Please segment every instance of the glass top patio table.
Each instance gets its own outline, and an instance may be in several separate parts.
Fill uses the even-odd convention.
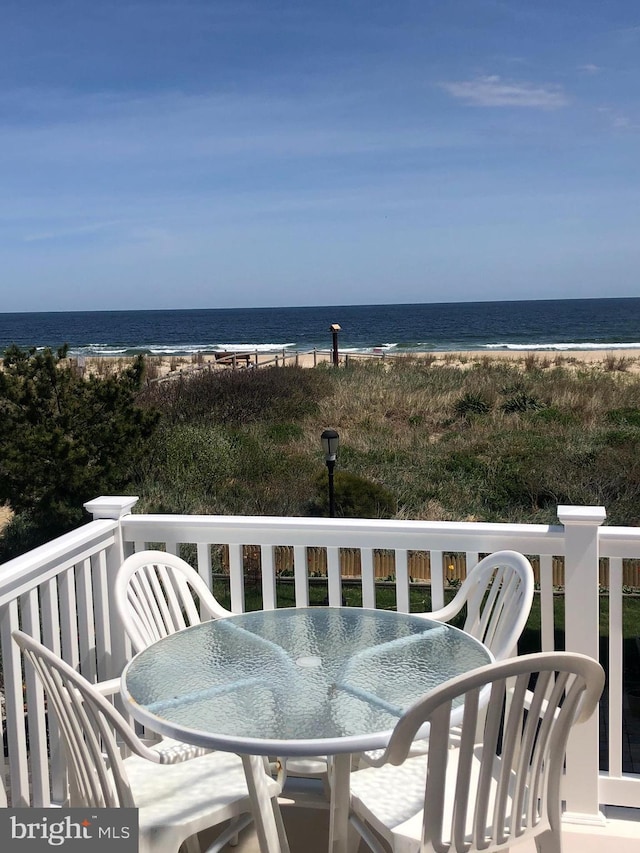
[[[161,733],[199,745],[243,754],[301,756],[355,752],[384,747],[402,712],[418,698],[447,679],[493,661],[491,653],[481,643],[457,628],[419,616],[388,611],[341,607],[311,607],[252,612],[203,623],[165,637],[136,655],[123,671],[122,686],[133,716]]]

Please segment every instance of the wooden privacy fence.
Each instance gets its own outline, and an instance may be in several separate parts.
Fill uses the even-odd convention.
[[[409,576],[415,583],[430,583],[431,577],[429,551],[410,551],[408,555]],[[466,556],[461,553],[444,553],[442,562],[446,568],[446,579],[456,585],[466,578]],[[393,552],[385,550],[374,550],[374,570],[376,579],[381,581],[395,579],[395,560]],[[361,577],[360,550],[351,548],[340,548],[341,575],[344,579]],[[327,561],[325,548],[308,547],[307,552],[307,564],[309,577],[327,577]],[[293,571],[293,548],[289,546],[276,546],[274,556],[276,572],[285,576]],[[623,586],[640,589],[640,560],[623,560]],[[260,546],[245,545],[243,549],[244,568],[247,574],[260,574]],[[552,561],[553,586],[564,587],[564,557],[554,557]],[[599,567],[599,583],[602,588],[609,588],[609,560],[602,558]],[[218,564],[225,575],[229,572],[228,546],[219,546]],[[539,557],[530,557],[536,582],[540,580]]]

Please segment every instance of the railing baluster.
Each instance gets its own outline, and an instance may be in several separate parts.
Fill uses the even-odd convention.
[[[229,545],[230,588],[231,604],[231,610],[236,613],[240,613],[245,611],[244,591],[244,579],[243,548],[241,544],[235,543]]]
[[[62,657],[76,669],[79,665],[78,630],[77,623],[77,606],[74,576],[74,568],[72,567],[61,573],[58,580]]]
[[[554,651],[555,647],[554,624],[554,603],[553,570],[553,559],[551,555],[540,555],[540,591],[541,641],[542,651]]]
[[[95,652],[95,627],[93,609],[93,591],[92,586],[91,563],[90,559],[84,559],[77,568],[76,585],[78,627],[79,643],[80,671],[91,682],[97,681],[97,672]]]
[[[44,695],[42,684],[32,667],[28,666],[23,668],[26,690],[26,703],[29,710],[28,720],[29,732],[29,763],[32,777],[31,784],[31,801],[34,806],[47,807],[50,802],[49,763],[47,739],[47,724],[45,712]],[[20,608],[22,630],[37,639],[41,638],[39,598],[37,588],[21,597]]]
[[[267,546],[263,545],[260,550],[261,556],[261,572],[263,605],[263,609],[270,610],[277,608],[277,595],[276,582],[275,559],[275,546]]]
[[[622,583],[622,558],[610,558],[609,563],[609,668],[607,687],[608,697],[609,776],[622,777],[622,707],[623,685],[623,612]]]
[[[408,562],[408,553],[406,549],[396,549],[395,556],[396,608],[398,612],[408,613],[410,609]]]
[[[330,606],[341,606],[342,590],[339,547],[327,547],[327,566],[328,588],[328,598]]]
[[[373,555],[373,549],[369,547],[363,547],[360,552],[361,560],[362,605],[366,608],[376,609],[376,603],[375,574]]]
[[[307,607],[309,603],[308,573],[307,566],[307,551],[306,546],[295,545],[294,548],[294,567],[295,589],[295,598],[297,607]]]
[[[16,599],[0,609],[0,638],[2,645],[2,664],[5,698],[5,706],[7,733],[7,738],[10,745],[9,754],[9,765],[11,777],[11,801],[13,807],[27,807],[31,805],[30,801],[23,694],[22,664],[20,650],[11,637],[11,632],[19,628],[18,603]]]
[[[93,587],[94,599],[94,614],[96,634],[96,667],[98,680],[105,680],[111,677],[110,666],[111,635],[108,585],[106,573],[106,556],[104,551],[96,555],[92,560]]]
[[[60,628],[57,577],[52,579],[41,585],[40,604],[41,613],[42,639],[43,644],[57,654],[61,656],[61,632]],[[65,803],[67,796],[67,779],[62,746],[60,736],[56,726],[50,727],[51,797],[52,802],[60,804]]]
[[[431,609],[436,610],[441,609],[444,605],[444,578],[443,551],[439,550],[431,550],[430,555],[431,595]]]

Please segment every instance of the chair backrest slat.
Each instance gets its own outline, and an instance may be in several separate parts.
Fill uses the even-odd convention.
[[[157,563],[154,567],[149,566],[145,569],[151,574],[155,570],[153,578],[153,589],[163,606],[163,611],[166,615],[165,626],[165,634],[169,634],[200,621],[199,616],[195,611],[195,620],[189,617],[187,610],[189,602],[192,606],[191,613],[193,615],[195,608],[193,608],[193,596],[187,591],[187,595],[181,595],[181,591],[176,582],[176,572],[161,563]]]
[[[165,636],[168,631],[169,616],[161,587],[155,574],[155,567],[151,565],[142,567],[140,571],[131,579],[128,591],[128,597],[129,605],[134,611],[138,620],[155,640]]]
[[[428,755],[428,777],[434,775],[441,779],[446,772],[449,748],[449,739],[451,712],[451,705],[443,701],[433,712],[430,718],[430,747]],[[429,820],[423,822],[422,835],[423,846],[435,845],[441,836],[445,817],[445,790],[443,785],[440,790],[434,790],[430,799],[430,805]],[[397,761],[390,755],[390,763],[401,764],[405,757],[400,750]]]
[[[502,732],[502,771],[499,778],[496,791],[493,819],[493,827],[505,827],[507,819],[507,810],[514,767],[518,765],[520,753],[520,740],[522,735],[523,721],[523,711],[529,678],[528,674],[518,676],[511,688],[511,694],[507,696],[507,706],[508,716]],[[512,833],[519,834],[519,828],[514,826],[513,821],[510,827]],[[504,835],[500,837],[504,840]]]
[[[479,710],[479,690],[469,691],[465,700],[464,717],[464,725],[459,747],[458,770],[455,791],[453,821],[452,819],[454,845],[459,848],[464,846],[470,791],[468,780],[474,755],[475,739],[474,735],[476,728]]]

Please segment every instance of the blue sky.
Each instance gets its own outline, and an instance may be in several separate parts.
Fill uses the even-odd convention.
[[[459,301],[640,295],[640,5],[634,0],[327,0],[320,2],[271,0],[0,0],[0,311],[221,307]]]

